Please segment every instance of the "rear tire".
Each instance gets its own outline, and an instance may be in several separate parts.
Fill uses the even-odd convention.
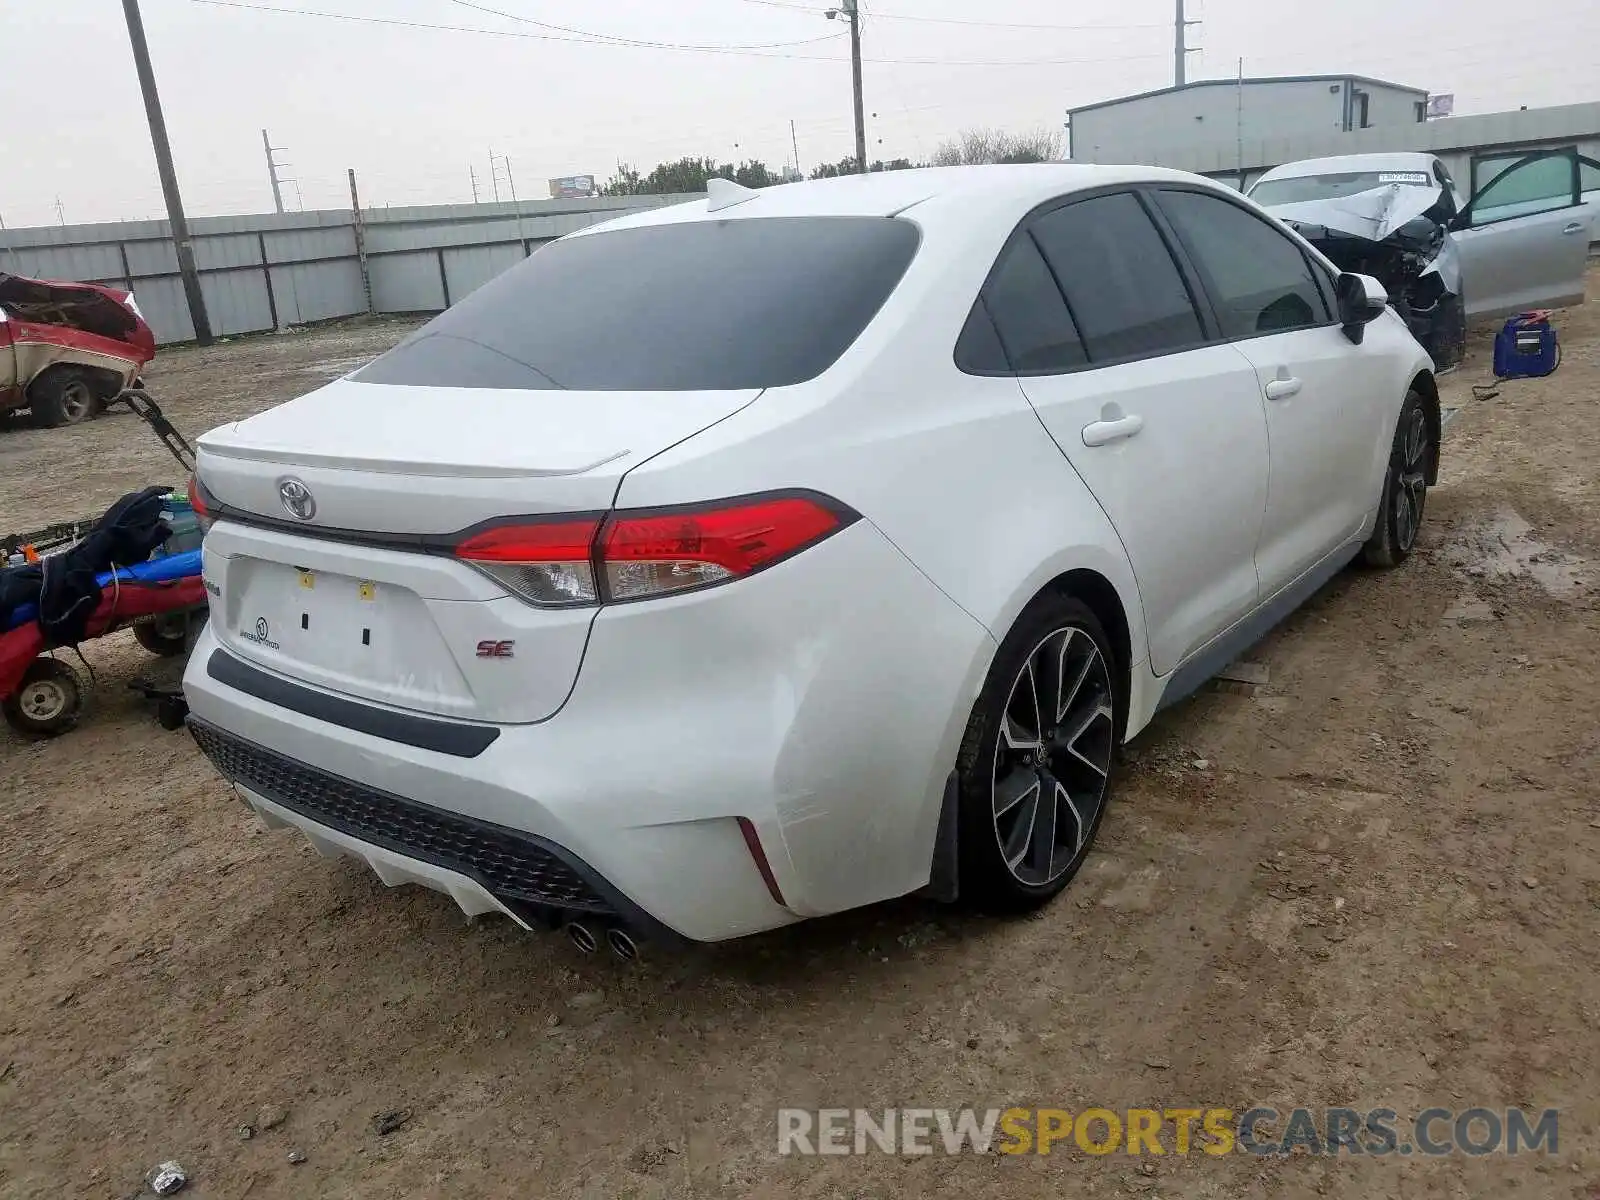
[[[1019,912],[1040,907],[1064,889],[1086,859],[1109,799],[1113,764],[1125,717],[1124,685],[1112,648],[1096,615],[1074,596],[1050,595],[1030,606],[1002,644],[971,716],[957,765],[959,792],[959,873],[962,899],[988,911]]]
[[[1414,389],[1407,394],[1398,420],[1389,463],[1385,474],[1377,521],[1372,534],[1361,551],[1365,565],[1378,568],[1392,568],[1404,561],[1414,548],[1424,514],[1429,476],[1437,453],[1422,399]]]
[[[57,366],[48,369],[33,381],[26,392],[35,425],[42,429],[77,424],[96,415],[104,403],[92,372],[83,368],[68,366]]]
[[[32,737],[54,737],[66,732],[76,725],[82,712],[85,691],[79,674],[63,661],[49,657],[38,657],[29,665],[16,692],[0,705],[7,723],[20,733]]]

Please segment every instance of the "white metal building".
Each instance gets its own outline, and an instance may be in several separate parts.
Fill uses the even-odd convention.
[[[1425,121],[1428,91],[1351,74],[1198,81],[1068,110],[1071,160],[1107,163],[1154,163],[1175,149],[1353,132],[1360,129],[1414,125]]]

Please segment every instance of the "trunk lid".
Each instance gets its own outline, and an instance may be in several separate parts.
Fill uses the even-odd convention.
[[[559,708],[576,679],[594,608],[539,608],[510,595],[499,583],[448,554],[451,536],[489,520],[608,510],[627,470],[753,402],[760,389],[719,392],[574,392],[393,386],[341,380],[273,410],[203,436],[199,446],[199,475],[222,516],[206,539],[206,572],[217,635],[230,652],[269,671],[349,696],[407,710],[500,724],[543,720]],[[280,494],[288,481],[299,485],[292,508]]]

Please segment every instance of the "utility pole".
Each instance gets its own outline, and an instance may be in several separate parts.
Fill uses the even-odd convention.
[[[849,21],[850,27],[853,90],[853,105],[858,173],[867,173],[866,147],[864,116],[860,32],[860,15],[857,0],[842,0],[842,8],[826,10],[825,15],[830,20],[843,16]]]
[[[146,112],[180,272],[196,340],[202,346],[210,345],[213,339],[178,184],[137,0],[123,0],[124,12]]]
[[[844,0],[845,9],[850,21],[853,95],[856,153],[859,173],[866,174],[868,170],[864,118],[860,25],[858,0]]]
[[[61,199],[59,193],[55,200],[54,207],[57,213],[59,225],[65,226],[64,213],[64,207]]]
[[[1244,191],[1243,150],[1243,107],[1244,85],[1244,60],[1241,56],[1238,61],[1238,69],[1236,93],[1236,170],[1239,190]]]
[[[473,205],[479,203],[479,191],[474,168],[469,163],[469,177],[471,182],[472,198]]]
[[[348,171],[352,210],[354,237],[366,304],[366,310],[369,315],[373,312],[373,302],[370,271],[366,246],[365,223],[358,194],[355,170],[351,167]]]
[[[508,156],[504,156],[502,160],[504,162],[512,203],[517,203],[517,198],[512,171],[511,162]]]
[[[498,188],[498,172],[496,166],[497,157],[490,146],[489,153],[489,157],[491,169],[491,182],[494,199],[496,203],[500,203],[500,196]]]
[[[1194,51],[1187,47],[1186,34],[1188,26],[1201,24],[1199,20],[1186,20],[1185,11],[1185,0],[1176,0],[1176,12],[1174,30],[1174,85],[1182,88],[1186,82],[1186,55]]]
[[[800,164],[797,141],[795,122],[791,119],[790,123],[791,127],[791,137],[794,156],[794,166],[797,174],[803,174]]]
[[[278,172],[280,166],[285,166],[290,164],[279,164],[275,161],[274,154],[285,148],[276,148],[271,146],[267,130],[262,129],[262,139],[268,164],[274,202],[276,212],[281,214],[285,212],[281,194],[280,180]]]

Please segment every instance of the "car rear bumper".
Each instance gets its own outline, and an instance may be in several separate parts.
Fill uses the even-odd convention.
[[[192,716],[188,724],[198,745],[246,803],[272,827],[298,827],[325,857],[351,856],[364,860],[388,886],[416,883],[450,895],[469,917],[497,911],[525,926],[556,927],[576,920],[595,924],[597,934],[610,925],[621,925],[637,936],[658,940],[675,936],[573,854],[541,838],[444,811],[297,763]]]
[[[571,919],[620,924],[649,939],[667,931],[697,942],[727,939],[916,890],[928,880],[945,781],[994,644],[985,630],[939,591],[868,523],[861,522],[795,560],[730,587],[600,611],[573,694],[554,718],[535,724],[461,727],[496,731],[474,754],[412,743],[384,723],[350,722],[339,697],[299,684],[296,690],[335,701],[319,711],[211,666],[231,659],[208,626],[191,659],[184,685],[198,741],[250,806],[270,821],[299,827],[321,851],[362,857],[387,882],[415,882],[449,893],[466,912],[502,911],[529,926]],[[746,838],[753,834],[781,900],[775,898]]]

